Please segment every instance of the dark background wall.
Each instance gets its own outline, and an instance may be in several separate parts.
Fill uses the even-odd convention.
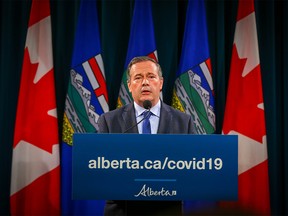
[[[283,215],[288,213],[288,143],[288,117],[287,113],[288,103],[288,1],[262,0],[255,0],[255,7],[263,85],[267,132],[271,197],[271,205],[273,214]],[[0,6],[0,143],[0,214],[9,214],[9,194],[11,161],[14,127],[24,47],[31,4],[31,0],[1,0]],[[97,0],[103,58],[107,81],[110,110],[115,109],[121,79],[124,69],[134,2],[133,0]],[[216,106],[217,133],[221,133],[226,99],[227,86],[237,10],[237,0],[205,0],[211,61],[212,61]],[[152,6],[154,22],[156,44],[158,52],[159,61],[162,67],[165,81],[163,92],[164,100],[167,104],[171,104],[171,96],[181,50],[187,4],[187,0],[152,0]],[[59,131],[62,126],[62,120],[73,47],[75,29],[80,0],[51,0],[51,10],[54,64],[59,124]],[[58,132],[61,140],[61,131]]]

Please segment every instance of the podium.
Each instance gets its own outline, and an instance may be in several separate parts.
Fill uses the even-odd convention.
[[[237,200],[238,194],[238,137],[235,135],[195,135],[161,134],[98,134],[94,133],[82,134],[75,133],[73,137],[72,164],[72,199],[108,200],[204,200],[208,201],[227,200]]]

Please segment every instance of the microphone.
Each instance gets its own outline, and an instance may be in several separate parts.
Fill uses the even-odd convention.
[[[143,107],[146,109],[150,110],[152,106],[152,104],[150,100],[145,100],[143,103]]]
[[[143,102],[143,106],[146,110],[150,111],[150,110],[152,106],[152,104],[150,100],[146,100]],[[147,115],[144,117],[138,122],[134,125],[133,125],[124,131],[123,133],[127,133],[127,131],[128,131],[135,127],[147,118],[149,115]]]

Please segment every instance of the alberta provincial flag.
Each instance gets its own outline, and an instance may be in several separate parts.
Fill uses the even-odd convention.
[[[212,70],[211,66],[208,42],[206,22],[206,17],[204,1],[202,0],[190,0],[188,4],[184,36],[181,56],[179,68],[177,74],[173,92],[172,102],[172,106],[177,109],[188,114],[192,115],[196,129],[199,134],[209,134],[214,133],[215,129],[214,95],[213,89]]]
[[[123,74],[117,102],[117,107],[120,107],[132,102],[132,97],[127,85],[127,67],[129,63],[134,57],[139,56],[148,56],[158,61],[156,46],[154,35],[154,26],[153,21],[151,4],[151,0],[135,0],[134,10],[129,42],[127,55],[124,70],[124,74]]]
[[[104,201],[80,200],[72,200],[71,191],[72,149],[72,137],[73,133],[77,133],[96,132],[98,128],[97,123],[100,114],[109,110],[106,83],[100,45],[100,38],[97,13],[96,1],[86,0],[82,0],[80,7],[79,15],[76,33],[75,37],[74,50],[70,75],[70,81],[68,86],[68,90],[66,98],[64,118],[63,120],[61,161],[62,193],[61,197],[62,205],[62,215],[103,215]]]
[[[180,62],[173,91],[172,102],[173,107],[181,111],[191,115],[198,134],[210,134],[215,132],[214,94],[213,89],[212,70],[210,60],[206,22],[206,15],[204,1],[202,0],[189,0],[186,16],[186,20],[181,57]],[[215,207],[215,202],[184,201],[183,204],[183,210],[185,215],[194,212],[206,210]]]
[[[54,78],[54,71],[52,51],[52,38],[49,0],[33,0],[30,15],[25,46],[18,102],[14,136],[12,166],[10,198],[11,215],[60,215],[60,163],[59,146],[58,127]]]
[[[238,12],[234,39],[227,97],[223,127],[223,134],[234,134],[238,135],[238,201],[227,203],[232,208],[250,215],[270,215],[270,209],[269,183],[268,168],[268,160],[266,136],[266,128],[264,110],[264,103],[262,89],[262,83],[257,34],[255,13],[253,0],[248,0],[244,1],[239,1],[238,8]]]

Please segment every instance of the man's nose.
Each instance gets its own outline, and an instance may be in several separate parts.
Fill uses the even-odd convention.
[[[146,85],[150,83],[149,82],[148,78],[143,78],[142,85]]]

